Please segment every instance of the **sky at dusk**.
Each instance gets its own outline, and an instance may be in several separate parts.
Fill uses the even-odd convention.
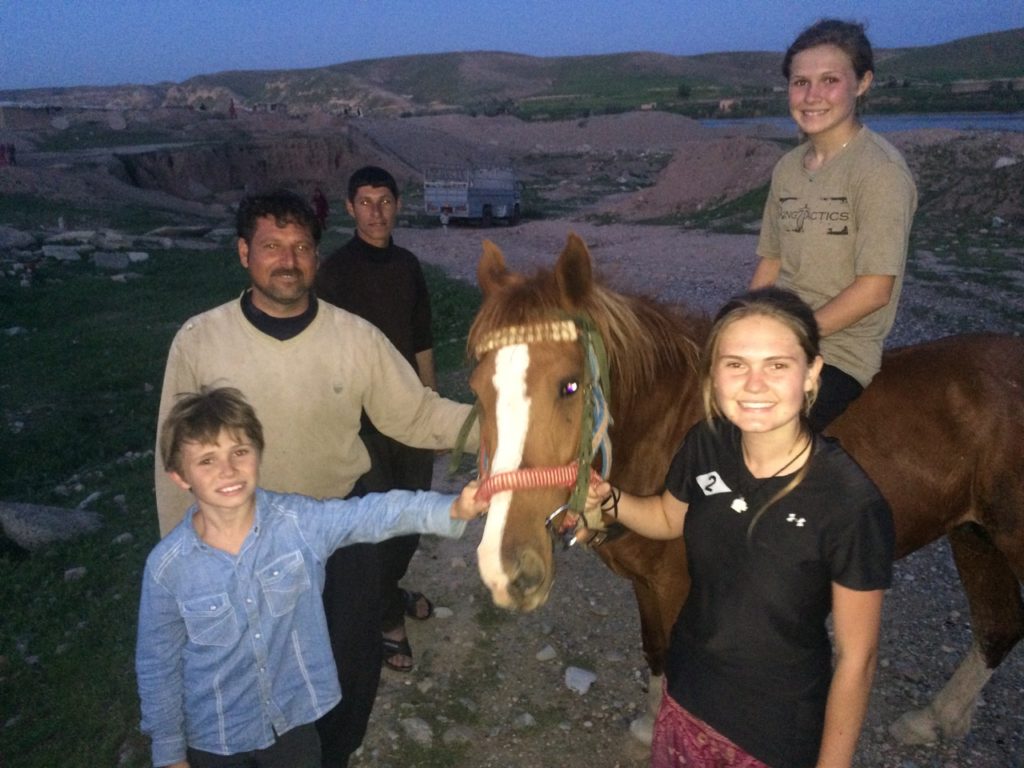
[[[783,50],[801,29],[823,15],[865,22],[873,45],[878,48],[930,45],[972,35],[1024,27],[1024,0],[835,0],[827,5],[781,0],[481,0],[101,0],[0,0],[0,89],[85,85],[150,84],[229,70],[293,69],[409,54],[480,50],[503,51],[540,56],[566,56],[646,50],[681,55],[740,50]]]

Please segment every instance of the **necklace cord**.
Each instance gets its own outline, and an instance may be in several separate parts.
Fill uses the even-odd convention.
[[[747,530],[747,545],[751,543],[753,531],[763,515],[770,507],[787,495],[802,481],[810,464],[810,455],[808,459],[789,483],[777,492],[763,505],[757,511],[753,516]],[[784,470],[791,466],[801,456],[810,449],[812,454],[816,435],[812,431],[808,436],[805,444],[793,458],[771,476],[767,478],[760,479],[762,484],[767,481],[779,476]]]

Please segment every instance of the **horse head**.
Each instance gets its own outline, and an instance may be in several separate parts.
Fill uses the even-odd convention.
[[[499,247],[486,241],[477,273],[484,300],[469,335],[468,346],[477,363],[469,382],[477,397],[480,420],[480,471],[483,491],[492,501],[477,557],[481,576],[498,606],[530,612],[546,602],[554,580],[552,532],[590,543],[602,540],[608,518],[586,519],[580,514],[587,481],[597,471],[635,493],[656,493],[665,475],[665,460],[653,460],[648,441],[678,442],[685,422],[696,420],[696,412],[666,419],[670,404],[685,387],[695,364],[697,344],[680,330],[680,317],[665,313],[646,300],[624,297],[605,288],[595,279],[590,254],[581,238],[571,233],[553,271],[540,270],[530,277],[509,270]],[[613,425],[613,416],[620,407],[631,413],[629,425]],[[612,462],[610,437],[627,452],[623,461]]]
[[[499,247],[487,241],[477,271],[484,302],[469,334],[469,347],[478,362],[469,382],[477,397],[481,430],[480,473],[485,482],[482,491],[491,496],[491,506],[478,553],[479,570],[497,605],[521,611],[530,611],[546,602],[553,580],[552,543],[545,525],[548,519],[561,526],[571,486],[576,486],[580,437],[586,421],[584,403],[588,379],[581,323],[593,283],[590,256],[580,238],[572,235],[553,273],[543,271],[530,278],[509,271]]]

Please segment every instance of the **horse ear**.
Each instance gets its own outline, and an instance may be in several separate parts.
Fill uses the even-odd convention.
[[[477,279],[482,292],[485,296],[505,283],[508,275],[505,260],[501,249],[492,241],[485,239],[483,243],[483,252],[477,268]]]
[[[570,232],[566,245],[559,258],[555,271],[555,276],[561,294],[573,309],[580,307],[591,292],[593,280],[592,263],[586,244],[576,233]]]

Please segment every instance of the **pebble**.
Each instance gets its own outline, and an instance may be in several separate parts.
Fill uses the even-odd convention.
[[[566,668],[565,673],[565,685],[571,690],[581,695],[587,694],[592,684],[597,680],[597,676],[594,672],[577,667],[571,666]]]
[[[415,717],[400,719],[399,724],[404,734],[414,742],[423,746],[431,746],[433,739],[433,733],[429,724],[423,719]]]
[[[546,645],[535,655],[536,661],[545,662],[554,660],[557,656],[555,649],[550,645]]]

